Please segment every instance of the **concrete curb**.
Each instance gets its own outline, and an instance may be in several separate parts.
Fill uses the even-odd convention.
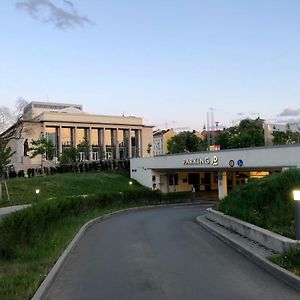
[[[206,218],[209,220],[219,224],[231,231],[236,232],[262,245],[279,253],[283,253],[288,250],[300,246],[300,242],[273,232],[255,225],[225,214],[219,211],[209,208],[207,212]]]
[[[260,267],[275,277],[284,282],[296,290],[300,291],[300,277],[299,277],[283,268],[273,263],[267,259],[261,256],[240,244],[221,232],[218,231],[201,219],[207,218],[205,216],[200,216],[196,218],[196,222],[211,233],[239,252]]]
[[[137,207],[130,208],[124,209],[107,214],[96,218],[84,224],[67,247],[63,253],[59,258],[44,280],[36,291],[31,300],[40,300],[45,294],[50,287],[51,284],[55,278],[58,272],[63,266],[66,259],[71,252],[76,246],[84,234],[91,226],[100,221],[111,217],[115,215],[127,212],[140,210],[145,209],[157,208],[166,207],[187,206],[201,204],[212,204],[208,201],[200,201],[202,202],[180,203],[176,204],[156,205]]]

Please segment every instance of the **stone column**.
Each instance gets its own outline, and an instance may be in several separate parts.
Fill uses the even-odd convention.
[[[62,126],[59,126],[58,129],[58,156],[59,158],[62,154]]]
[[[88,137],[88,141],[90,145],[89,158],[90,161],[93,160],[93,154],[92,143],[91,139],[92,135],[92,129],[90,126],[88,129],[88,135],[87,133]]]
[[[102,130],[103,134],[102,136],[102,140],[103,154],[105,160],[106,158],[106,129],[105,126]]]
[[[119,143],[119,129],[117,129],[119,128],[115,129],[115,150],[116,156],[115,158],[119,160],[120,158]]]
[[[77,126],[73,127],[73,147],[76,148],[77,148]]]
[[[128,133],[129,131],[128,146],[128,158],[131,159],[132,157],[132,149],[131,134],[131,130],[129,127]]]
[[[219,200],[220,200],[224,199],[227,195],[227,176],[226,172],[224,172],[220,171],[219,173],[218,171],[218,194]]]
[[[136,130],[135,133],[135,137],[136,151],[136,155],[137,157],[141,157],[140,136],[140,130]]]

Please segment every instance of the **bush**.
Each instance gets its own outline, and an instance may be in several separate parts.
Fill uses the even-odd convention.
[[[225,213],[251,223],[289,237],[294,238],[295,236],[294,223],[294,206],[292,194],[292,190],[300,188],[300,170],[293,169],[280,173],[271,175],[259,180],[250,180],[247,184],[240,186],[232,192],[221,202],[217,205],[217,209]]]
[[[4,218],[0,226],[0,251],[2,255],[7,258],[21,257],[24,246],[32,246],[41,236],[47,228],[56,224],[65,217],[84,213],[91,209],[100,208],[107,208],[122,204],[129,205],[138,205],[159,204],[163,202],[168,203],[177,203],[179,199],[182,199],[183,193],[177,193],[163,194],[159,191],[153,191],[148,188],[143,190],[130,190],[123,192],[106,193],[84,197],[79,196],[75,197],[67,197],[63,199],[54,199],[36,204],[29,208],[19,211]]]
[[[20,178],[25,176],[25,174],[24,170],[19,170],[17,176]]]

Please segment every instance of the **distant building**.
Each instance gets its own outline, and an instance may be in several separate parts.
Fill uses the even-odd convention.
[[[169,139],[170,139],[177,134],[173,129],[168,129],[166,130],[157,130],[153,132],[153,155],[155,156],[164,155],[168,153],[168,151],[167,144]]]
[[[34,101],[27,105],[24,109],[22,121],[13,125],[7,130],[0,135],[2,137],[6,137],[12,133],[15,135],[21,132],[20,138],[10,140],[9,145],[15,153],[11,158],[11,162],[14,166],[16,170],[39,167],[41,161],[41,157],[30,158],[30,149],[32,139],[37,140],[42,134],[55,145],[55,153],[53,158],[47,160],[45,164],[51,165],[58,161],[65,148],[76,147],[83,141],[87,140],[91,146],[90,154],[80,153],[80,160],[121,159],[128,159],[134,157],[146,157],[152,154],[147,152],[147,146],[152,143],[152,126],[147,126],[143,124],[142,118],[136,117],[115,116],[90,114],[83,112],[82,105],[57,103],[39,102]]]

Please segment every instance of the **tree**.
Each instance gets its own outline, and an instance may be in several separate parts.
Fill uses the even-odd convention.
[[[47,159],[52,159],[53,157],[54,152],[55,148],[52,142],[53,141],[48,141],[44,135],[41,135],[39,139],[37,140],[32,140],[31,143],[33,147],[29,150],[32,151],[32,152],[30,157],[33,158],[37,156],[37,155],[41,155],[41,168],[43,167],[43,163],[44,159],[49,158]]]
[[[206,147],[205,143],[201,138],[197,137],[195,133],[193,132],[187,131],[183,131],[169,139],[167,145],[168,149],[168,153],[173,154],[175,153],[192,152],[202,151],[206,149]]]
[[[151,153],[152,145],[150,142],[147,146],[147,153],[150,154]]]
[[[287,124],[286,127],[286,131],[276,131],[274,125],[272,136],[273,134],[273,144],[276,145],[288,144],[299,143],[300,141],[300,132],[298,131],[296,132],[292,132],[292,131],[289,124]],[[299,128],[297,129],[299,130]]]
[[[0,139],[0,178],[2,178],[4,174],[5,166],[10,163],[10,159],[15,152],[13,151],[12,151],[11,147],[9,147],[7,146],[8,142],[9,141],[1,138]]]
[[[77,148],[79,152],[83,152],[84,154],[84,158],[89,161],[90,155],[91,146],[87,138],[85,136],[83,140],[80,144],[79,144]]]
[[[5,106],[0,106],[0,133],[5,131],[7,129],[14,124],[19,122],[22,118],[23,108],[29,103],[24,99],[20,97],[16,100],[15,105],[15,110],[13,110]]]
[[[63,150],[62,154],[60,158],[60,163],[63,165],[75,163],[78,159],[79,155],[79,150],[74,147],[69,147],[71,148],[67,148],[63,149]]]
[[[239,125],[232,127],[225,131],[221,133],[216,142],[216,143],[221,145],[221,149],[227,149],[240,148],[251,147],[264,146],[264,139],[263,120],[259,118],[253,120],[248,118],[240,121]]]

